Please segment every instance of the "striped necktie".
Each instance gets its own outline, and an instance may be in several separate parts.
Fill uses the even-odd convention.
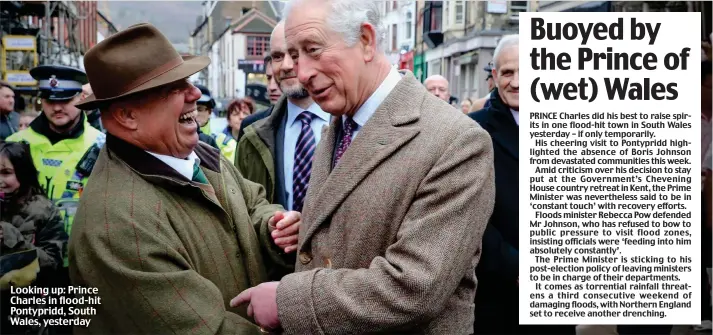
[[[208,184],[207,178],[206,177],[202,170],[201,170],[197,159],[194,162],[192,180],[196,182],[204,184]]]
[[[296,120],[301,122],[301,129],[295,149],[293,176],[293,211],[302,211],[308,185],[311,173],[313,155],[316,145],[315,137],[310,125],[315,116],[306,110],[297,116]]]

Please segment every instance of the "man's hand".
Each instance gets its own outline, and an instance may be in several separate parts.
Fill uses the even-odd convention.
[[[93,91],[90,85],[91,84],[86,84],[82,86],[82,89],[81,100],[83,100],[89,96],[93,94]]]
[[[280,328],[276,299],[276,292],[279,282],[268,282],[248,289],[242,292],[230,301],[230,306],[235,307],[245,303],[249,303],[247,310],[248,316],[253,317],[257,325],[268,330],[274,330]]]
[[[301,225],[301,213],[294,211],[288,212],[276,212],[274,216],[269,219],[268,224],[275,229],[271,234],[275,244],[287,253],[293,252],[297,250],[299,229]]]

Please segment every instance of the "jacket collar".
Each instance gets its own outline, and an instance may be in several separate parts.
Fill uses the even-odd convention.
[[[340,205],[365,178],[380,164],[391,156],[420,133],[419,121],[424,99],[435,99],[414,76],[411,72],[406,71],[403,77],[380,105],[355,138],[336,166],[332,170],[332,161],[341,121],[339,117],[333,118],[330,127],[323,128],[322,139],[315,152],[305,213],[310,212],[304,220],[315,223],[308,227],[300,248],[307,244],[314,232],[338,209]]]
[[[491,134],[492,140],[502,146],[508,154],[517,159],[519,158],[519,128],[509,108],[502,100],[496,87],[493,91],[489,100],[491,105],[489,108],[492,110],[488,123],[492,129]]]
[[[287,97],[283,94],[282,96],[275,104],[272,108],[272,112],[264,119],[256,121],[253,126],[256,133],[268,147],[273,155],[274,157],[275,139],[275,134],[278,130],[284,117],[287,112]]]
[[[183,184],[191,181],[160,160],[142,149],[135,146],[111,134],[107,134],[106,143],[107,149],[109,150],[119,158],[140,174],[146,177],[153,176],[162,176]],[[220,169],[220,160],[218,151],[205,144],[199,143],[194,150],[200,161],[202,167],[214,172],[219,173]]]
[[[227,127],[223,129],[222,133],[226,135],[227,137],[231,139],[235,139],[232,133],[232,127],[228,126]]]

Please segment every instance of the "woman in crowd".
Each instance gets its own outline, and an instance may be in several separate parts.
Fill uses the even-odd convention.
[[[29,148],[25,143],[0,141],[0,259],[3,265],[0,280],[2,287],[0,291],[0,326],[4,334],[14,333],[22,330],[10,324],[8,319],[11,295],[8,286],[27,286],[31,284],[44,287],[52,286],[57,268],[62,266],[63,253],[66,249],[68,239],[60,212],[46,196],[39,184],[37,177],[38,173],[33,163]]]
[[[234,139],[238,138],[238,133],[240,129],[240,126],[243,120],[254,112],[255,106],[252,100],[248,98],[238,99],[234,100],[229,104],[227,117],[228,121],[228,126],[222,132]]]

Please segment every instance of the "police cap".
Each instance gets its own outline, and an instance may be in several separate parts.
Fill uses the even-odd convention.
[[[40,97],[52,101],[66,101],[71,99],[82,92],[82,85],[87,84],[88,80],[87,75],[82,71],[78,69],[70,67],[58,65],[41,65],[30,70],[31,76],[39,82],[39,87]]]
[[[214,99],[213,99],[210,91],[205,86],[201,85],[193,85],[196,86],[201,92],[201,96],[199,100],[197,101],[197,105],[201,105],[206,106],[211,109],[215,107],[215,103]]]
[[[492,62],[485,67],[484,66],[484,71],[488,72],[487,73],[487,75],[486,80],[492,77],[492,68],[493,70]]]

